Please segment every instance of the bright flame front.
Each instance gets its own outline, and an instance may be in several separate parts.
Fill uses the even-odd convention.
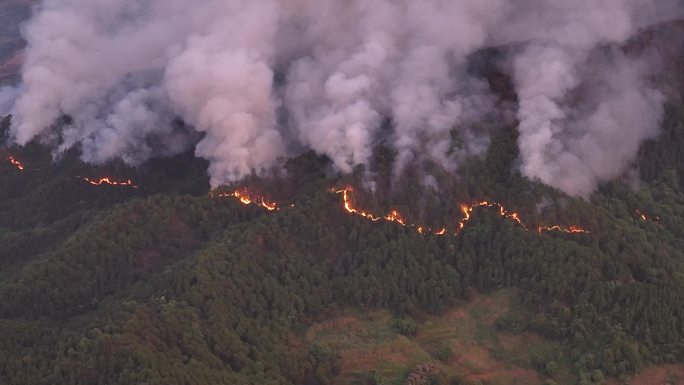
[[[9,162],[11,164],[19,170],[22,171],[25,169],[25,166],[18,160],[13,156],[10,155],[7,159]]]
[[[84,181],[94,186],[103,186],[101,185],[118,186],[129,187],[137,189],[138,187],[132,180],[128,179],[123,179],[119,180],[112,178],[108,177],[104,177],[97,179],[93,179],[86,177],[79,177]]]
[[[342,196],[343,206],[347,213],[360,216],[373,221],[384,219],[385,221],[397,223],[403,226],[415,228],[418,233],[422,234],[431,233],[437,235],[445,235],[449,232],[446,227],[435,230],[419,225],[409,224],[399,211],[395,209],[391,210],[387,215],[380,217],[358,208],[355,206],[353,196],[353,189],[350,187],[340,190],[330,190],[333,192]],[[500,203],[485,201],[481,201],[469,205],[465,204],[460,204],[460,210],[463,216],[456,224],[456,229],[454,234],[457,235],[465,228],[467,222],[471,220],[474,210],[481,207],[488,208],[497,208],[498,214],[505,219],[512,220],[527,231],[528,229],[522,220],[519,213],[515,212],[509,211]],[[537,228],[539,233],[546,231],[558,231],[573,234],[590,232],[578,226],[565,226],[556,225],[552,226],[545,226]]]
[[[388,214],[382,216],[376,215],[359,208],[355,205],[352,187],[341,189],[333,189],[329,191],[342,196],[343,209],[349,214],[361,217],[374,222],[382,220],[413,228],[420,234],[432,234],[441,236],[449,234],[446,226],[435,230],[418,225],[408,223],[404,216],[396,209],[390,210]],[[472,214],[475,209],[480,207],[489,208],[497,208],[498,214],[502,217],[513,221],[527,231],[528,229],[517,212],[508,211],[501,203],[482,201],[469,205],[459,205],[464,218],[457,222],[456,229],[454,235],[458,235],[465,227],[467,222],[472,218]],[[242,188],[231,192],[210,192],[211,198],[222,198],[226,197],[235,199],[245,205],[255,205],[270,211],[276,211],[280,209],[278,204],[246,189]],[[588,233],[588,231],[578,226],[565,226],[556,225],[552,226],[544,226],[537,229],[539,233],[546,231],[558,231],[572,234],[583,233]]]
[[[498,208],[499,215],[504,218],[512,220],[518,224],[526,230],[527,230],[527,227],[522,221],[519,214],[516,212],[511,212],[507,211],[503,205],[499,203],[492,202],[486,201],[482,201],[469,205],[461,204],[460,209],[463,215],[463,219],[457,223],[457,234],[464,229],[466,223],[471,219],[472,212],[477,208],[481,207],[490,208],[494,207]]]
[[[250,205],[254,204],[265,209],[269,211],[278,211],[279,209],[277,203],[268,200],[262,196],[256,194],[251,192],[244,188],[243,189],[237,190],[231,193],[222,193],[210,192],[210,196],[214,198],[221,198],[228,197],[237,199],[241,203],[245,205]]]

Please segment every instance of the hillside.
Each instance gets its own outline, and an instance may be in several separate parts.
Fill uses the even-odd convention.
[[[560,348],[532,363],[525,351],[515,365],[535,373],[533,377],[601,384],[608,377],[625,379],[649,367],[680,362],[684,357],[684,214],[684,195],[681,188],[682,162],[676,154],[664,158],[682,126],[681,108],[672,108],[662,136],[644,149],[640,166],[646,182],[636,191],[620,181],[606,185],[588,201],[571,198],[522,178],[515,171],[515,130],[504,130],[493,143],[488,157],[463,169],[439,194],[422,192],[421,200],[410,199],[417,187],[407,183],[395,196],[370,195],[358,189],[356,203],[376,213],[395,207],[413,222],[447,224],[463,217],[456,203],[489,198],[517,211],[526,224],[581,224],[590,234],[526,231],[514,221],[500,217],[498,208],[477,208],[459,235],[424,235],[395,223],[370,221],[347,213],[331,186],[359,185],[352,176],[342,179],[326,176],[326,160],[307,155],[289,161],[286,179],[245,181],[245,185],[282,204],[275,213],[231,198],[210,197],[202,162],[187,156],[155,161],[137,170],[114,164],[93,169],[69,155],[55,164],[40,146],[3,149],[4,159],[11,154],[26,167],[22,171],[9,162],[2,163],[0,310],[2,335],[0,382],[18,384],[97,383],[128,384],[214,384],[218,383],[305,384],[332,383],[352,365],[334,338],[311,338],[310,326],[328,320],[387,309],[381,317],[416,318],[419,333],[427,333],[425,322],[439,322],[450,328],[452,314],[482,294],[509,287],[516,305],[485,324],[475,319],[475,328],[485,327],[498,341],[530,337]],[[76,177],[104,177],[133,180],[137,186],[94,186]],[[477,379],[465,367],[457,365],[443,372],[466,381]],[[429,351],[406,362],[397,373],[421,363],[437,361]],[[383,370],[369,361],[352,370]],[[381,381],[371,375],[353,381]],[[453,356],[461,354],[457,345],[450,348]]]
[[[95,166],[82,162],[74,149],[54,159],[51,150],[34,141],[22,148],[3,141],[0,161],[0,383],[17,385],[96,384],[120,385],[283,384],[532,384],[684,384],[684,66],[684,52],[666,42],[684,41],[684,21],[644,31],[627,50],[655,49],[666,59],[654,80],[666,88],[667,104],[660,136],[642,145],[633,173],[603,185],[589,199],[575,198],[520,175],[516,127],[497,128],[485,156],[470,160],[454,174],[436,168],[439,190],[419,184],[419,170],[409,168],[399,181],[391,179],[396,153],[380,143],[373,155],[374,192],[368,191],[362,169],[346,175],[332,172],[331,160],[308,152],[286,161],[283,174],[268,178],[250,177],[237,184],[210,191],[206,162],[189,153],[152,160],[135,169],[117,161]],[[515,102],[507,78],[495,69],[486,69],[488,82],[504,101]],[[7,116],[0,127],[5,137],[11,120]]]

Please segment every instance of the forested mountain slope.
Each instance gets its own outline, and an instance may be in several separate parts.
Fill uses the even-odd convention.
[[[341,313],[349,307],[386,308],[398,314],[437,314],[466,300],[474,293],[509,287],[520,288],[520,300],[525,306],[502,319],[503,329],[532,331],[566,344],[578,379],[600,370],[606,376],[628,375],[650,365],[683,360],[684,305],[683,234],[684,196],[681,192],[676,159],[636,193],[620,182],[605,187],[588,202],[563,197],[506,172],[476,173],[454,188],[454,201],[468,201],[482,192],[519,210],[526,221],[581,223],[591,234],[543,233],[525,231],[513,221],[502,219],[495,209],[478,208],[462,233],[456,236],[422,235],[396,224],[371,222],[344,212],[339,197],[326,188],[350,182],[325,178],[318,158],[304,157],[291,161],[292,172],[308,183],[295,188],[286,181],[261,182],[261,191],[280,191],[281,198],[295,204],[274,213],[227,198],[209,198],[207,188],[173,192],[164,188],[171,178],[153,167],[137,171],[114,167],[106,171],[133,177],[141,187],[91,186],[73,175],[103,172],[66,159],[54,166],[40,150],[10,150],[27,165],[25,171],[3,164],[2,279],[0,283],[3,367],[0,373],[5,383],[194,383],[327,383],[335,377],[335,354],[291,343],[300,327]],[[192,185],[193,159],[167,160],[187,169],[177,186]],[[504,151],[493,151],[479,167],[486,172],[489,164],[502,164]],[[432,214],[437,222],[458,218],[457,207]],[[513,133],[501,136],[492,148],[510,147]],[[554,201],[540,210],[536,204],[551,196]],[[636,208],[659,221],[640,219]],[[497,189],[498,184],[521,186],[516,189]],[[198,175],[194,185],[207,186]],[[644,154],[643,165],[654,161]]]
[[[306,340],[303,332],[315,323],[354,312],[387,311],[401,322],[398,328],[410,334],[412,319],[440,316],[481,294],[510,288],[516,304],[494,322],[501,334],[531,333],[558,344],[560,353],[539,357],[534,367],[545,382],[560,379],[557,366],[564,366],[578,384],[604,384],[607,378],[624,380],[648,367],[684,362],[684,155],[683,52],[669,52],[661,81],[670,85],[662,135],[642,147],[635,177],[604,184],[589,200],[573,198],[522,177],[517,170],[517,132],[511,127],[498,130],[485,157],[471,161],[455,175],[443,174],[438,192],[415,184],[410,172],[393,187],[389,179],[392,151],[378,147],[374,162],[379,187],[374,195],[363,190],[362,173],[340,177],[329,172],[329,161],[308,153],[288,161],[283,177],[245,180],[243,185],[280,204],[281,209],[274,212],[230,198],[210,196],[205,163],[187,155],[153,161],[135,170],[116,163],[93,168],[70,153],[54,162],[48,150],[35,143],[23,148],[4,145],[0,172],[0,384],[337,384],[342,362],[334,347]],[[345,211],[339,195],[329,189],[356,186],[355,204],[377,214],[397,208],[409,221],[429,227],[454,226],[464,217],[459,204],[491,199],[516,212],[530,231],[500,215],[498,208],[474,208],[471,219],[457,235],[419,234],[416,229],[385,221],[371,221]],[[558,231],[536,232],[537,225],[581,225],[588,233],[570,234]],[[136,186],[93,185],[82,178],[132,179]],[[658,40],[656,35],[682,36],[682,25],[669,25],[641,38]],[[355,381],[378,384],[382,380],[370,374]],[[461,383],[461,378],[433,378],[436,383]],[[23,171],[6,160],[11,156],[23,165]]]

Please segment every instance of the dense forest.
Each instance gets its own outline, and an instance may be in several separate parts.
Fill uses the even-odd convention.
[[[589,199],[572,198],[521,176],[517,169],[517,134],[514,126],[497,130],[486,156],[469,162],[455,175],[441,174],[439,191],[423,188],[411,170],[396,184],[389,181],[392,151],[378,146],[373,165],[379,182],[375,194],[363,189],[363,170],[345,177],[331,174],[329,161],[309,153],[287,161],[284,175],[272,178],[250,178],[239,186],[226,186],[226,192],[244,185],[282,205],[274,212],[227,197],[210,196],[205,163],[189,154],[154,160],[136,170],[117,163],[94,167],[81,162],[75,152],[54,160],[49,151],[34,142],[23,149],[5,145],[0,156],[0,384],[164,384],[333,384],[340,370],[338,353],[328,347],[303,343],[298,337],[308,325],[355,310],[388,309],[401,321],[440,313],[468,302],[476,294],[514,287],[518,305],[495,321],[501,333],[533,333],[560,343],[576,384],[605,384],[608,377],[624,381],[648,366],[684,362],[684,112],[682,79],[664,79],[672,84],[661,136],[642,146],[634,177],[605,184]],[[497,208],[478,208],[459,235],[420,234],[410,227],[349,215],[330,188],[356,186],[356,204],[381,214],[394,207],[412,222],[435,228],[455,225],[463,217],[458,203],[489,199],[517,211],[529,227],[548,224],[581,225],[589,233],[531,232],[500,216]],[[561,359],[555,353],[539,358],[536,368],[551,384]],[[82,179],[106,176],[134,180],[138,188],[90,184]],[[464,383],[457,378],[435,378],[433,383]],[[22,171],[6,159],[11,156],[23,165]],[[684,69],[682,56],[669,64]],[[360,383],[381,383],[370,375]],[[3,132],[8,128],[10,117],[3,119]]]
[[[22,172],[8,162],[2,165],[2,215],[0,305],[2,335],[0,379],[8,384],[102,384],[332,383],[336,372],[336,355],[329,350],[291,345],[292,335],[302,327],[353,307],[390,309],[398,315],[436,314],[465,301],[474,293],[509,287],[519,288],[521,308],[496,321],[505,332],[531,331],[566,344],[579,384],[600,383],[608,376],[625,378],[647,366],[684,360],[684,197],[680,185],[681,159],[660,157],[684,119],[671,113],[663,137],[643,150],[642,170],[658,170],[636,192],[620,181],[605,186],[589,200],[571,199],[523,179],[514,172],[515,131],[506,129],[496,138],[488,157],[454,181],[451,194],[464,202],[480,196],[501,201],[519,210],[524,220],[542,223],[581,223],[591,234],[535,233],[500,217],[497,210],[481,208],[458,236],[423,235],[392,223],[375,223],[346,213],[329,187],[355,181],[326,177],[325,161],[309,154],[290,161],[287,167],[293,179],[249,181],[259,191],[278,191],[276,199],[293,203],[274,213],[227,198],[210,198],[201,163],[188,156],[158,161],[138,171],[112,164],[106,171],[135,179],[142,187],[93,186],[73,176],[103,173],[69,157],[55,164],[39,146],[9,150],[26,165]],[[395,203],[417,221],[444,223],[459,217],[457,205],[440,211],[431,206],[443,198],[424,193],[418,201],[378,195],[358,199],[379,211]],[[411,210],[410,205],[419,201],[423,208]],[[414,193],[408,183],[403,194]],[[637,209],[649,216],[644,222]]]

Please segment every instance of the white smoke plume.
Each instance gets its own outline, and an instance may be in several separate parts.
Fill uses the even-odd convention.
[[[533,9],[520,8],[500,34],[510,41],[519,41],[522,36],[527,45],[513,59],[513,73],[519,99],[519,142],[521,153],[523,174],[574,195],[587,196],[603,181],[607,181],[627,171],[643,140],[651,138],[657,134],[662,112],[663,96],[645,82],[647,67],[641,59],[629,58],[613,49],[604,60],[590,60],[590,55],[601,56],[602,52],[596,53],[596,47],[622,44],[635,33],[636,26],[645,21],[636,17],[647,13],[653,22],[662,18],[661,11],[653,5],[649,8],[645,2],[575,0],[571,2],[538,5]],[[662,10],[673,11],[672,5],[664,1]],[[579,98],[571,94],[579,87],[584,89]]]
[[[642,141],[657,134],[663,97],[647,83],[646,61],[621,54],[617,48],[644,26],[684,13],[684,5],[674,0],[575,0],[560,2],[553,0],[207,0],[44,0],[23,30],[28,46],[19,89],[2,91],[0,99],[13,98],[11,138],[22,145],[36,138],[53,146],[57,153],[78,145],[86,161],[99,163],[118,158],[137,165],[152,156],[177,153],[196,143],[195,154],[208,160],[213,187],[274,168],[286,157],[307,148],[328,156],[340,172],[351,172],[355,166],[369,164],[375,144],[388,142],[397,152],[395,171],[398,176],[407,165],[430,161],[454,171],[465,156],[482,152],[488,136],[476,127],[496,114],[496,99],[483,80],[469,74],[468,57],[485,47],[505,47],[519,98],[521,170],[527,176],[576,195],[588,195],[599,183],[624,173]],[[189,127],[179,131],[170,122],[179,116]],[[69,124],[54,124],[64,114],[72,118]],[[391,124],[390,135],[382,125]]]
[[[587,196],[596,188],[599,182],[609,180],[627,171],[643,140],[657,136],[664,98],[661,93],[647,84],[644,80],[641,63],[628,59],[620,52],[611,52],[610,58],[605,58],[602,63],[593,63],[587,66],[593,72],[582,74],[578,66],[579,59],[586,65],[586,58],[568,57],[574,55],[556,47],[532,46],[515,59],[515,72],[520,100],[519,115],[519,144],[521,149],[523,174],[560,189],[572,195]],[[580,79],[584,80],[583,89],[578,91],[579,95],[570,95],[569,91],[578,86]],[[581,99],[569,103],[566,99]]]

